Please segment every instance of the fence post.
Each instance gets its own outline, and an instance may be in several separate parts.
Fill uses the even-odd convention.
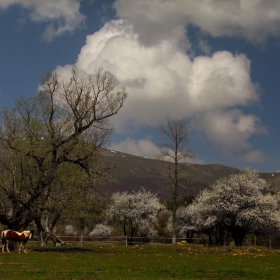
[[[256,248],[256,236],[254,236],[254,245]]]
[[[126,247],[128,245],[127,236],[128,235],[125,236],[126,242]]]
[[[269,237],[269,247],[270,251],[272,246],[271,245],[271,237]]]

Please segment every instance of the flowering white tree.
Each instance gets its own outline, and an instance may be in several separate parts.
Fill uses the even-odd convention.
[[[194,226],[192,226],[193,219],[192,214],[193,216],[192,205],[188,205],[190,206],[181,206],[177,208],[176,215],[176,223],[175,225],[176,235],[186,238],[192,238],[194,233],[196,230]],[[173,224],[172,222],[173,216],[171,215],[168,220],[167,228],[169,232],[173,233]]]
[[[157,215],[160,211],[165,209],[165,205],[161,204],[157,195],[143,189],[138,192],[129,193],[125,192],[120,193],[120,192],[113,194],[111,201],[111,205],[107,213],[110,220],[122,227],[124,235],[129,236],[128,240],[133,242],[133,238],[138,232],[141,228],[152,229],[157,221]]]
[[[102,237],[110,236],[112,231],[110,227],[106,225],[102,224],[97,224],[93,230],[93,231],[88,234],[91,236],[104,236]]]
[[[193,203],[185,207],[183,206],[179,207],[176,213],[176,230],[180,236],[187,238],[193,238],[194,233],[200,233],[202,236],[204,245],[206,243],[205,236],[206,234],[209,239],[209,244],[212,245],[213,243],[212,236],[214,231],[216,231],[216,245],[221,244],[226,239],[224,235],[224,230],[217,224],[215,222],[209,215],[207,204],[204,204],[205,197],[199,196]],[[169,221],[168,228],[170,228],[171,221]]]
[[[257,172],[248,168],[236,175],[232,175],[228,178],[222,179],[218,181],[212,186],[210,190],[206,189],[202,193],[193,203],[190,210],[192,213],[192,220],[189,224],[189,229],[195,229],[198,231],[218,227],[226,231],[230,237],[234,240],[236,246],[242,246],[247,235],[254,232],[271,233],[280,230],[280,221],[279,200],[278,196],[272,196],[268,191],[268,186],[265,180],[260,179]]]

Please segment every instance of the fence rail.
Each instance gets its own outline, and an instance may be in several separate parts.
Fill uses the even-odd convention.
[[[172,244],[172,237],[153,236],[155,237],[133,237],[132,239],[126,236],[110,236],[106,237],[96,236],[83,236],[83,240],[82,243],[96,243],[100,242],[105,243],[115,243],[127,245],[146,244]],[[255,246],[266,247],[272,249],[280,249],[280,241],[273,238],[256,239],[256,237],[252,237],[247,239],[245,246]],[[81,243],[80,236],[58,236],[67,246],[67,243],[71,244],[76,243]],[[205,240],[202,238],[177,238],[175,242],[180,242],[185,241],[192,244],[198,244],[202,245],[205,244]],[[38,242],[38,236],[34,236],[29,242]],[[206,246],[208,245],[206,241]]]
[[[126,236],[113,236],[103,237],[99,236],[95,237],[89,236],[83,236],[83,243],[93,243],[95,242],[114,243],[133,244],[171,244],[172,242],[172,238],[166,237],[133,237],[132,239]],[[68,243],[73,243],[80,242],[80,237],[78,236],[58,236],[63,242]],[[177,242],[186,241],[192,243],[200,243],[201,239],[202,238],[176,238]],[[38,236],[34,236],[29,242],[38,242]]]

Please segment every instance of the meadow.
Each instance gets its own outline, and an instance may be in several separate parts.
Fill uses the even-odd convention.
[[[130,246],[106,244],[90,244],[86,245],[82,248],[78,246],[53,247],[39,248],[31,243],[27,245],[28,253],[24,254],[18,254],[17,252],[5,253],[0,255],[0,271],[1,279],[9,280],[18,279],[74,279],[153,279],[279,279],[280,271],[280,251],[276,250],[270,250],[263,248],[248,247],[244,248],[228,247],[206,247],[181,243],[174,245],[140,245]]]

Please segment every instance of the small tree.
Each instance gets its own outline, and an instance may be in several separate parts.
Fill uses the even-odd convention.
[[[128,241],[132,242],[134,237],[138,232],[140,228],[152,228],[156,224],[157,220],[157,215],[159,211],[165,209],[165,205],[161,204],[157,195],[143,189],[138,192],[135,192],[130,194],[126,192],[113,194],[111,201],[111,205],[108,211],[108,218],[118,225],[122,227],[124,235],[128,237]]]
[[[246,168],[244,171],[236,175],[232,175],[228,178],[222,179],[218,181],[212,186],[210,190],[206,189],[202,193],[194,202],[192,206],[192,220],[189,225],[189,229],[194,229],[201,231],[207,229],[211,230],[215,228],[219,228],[228,234],[234,241],[236,246],[242,246],[246,237],[248,234],[257,232],[265,234],[280,231],[280,220],[279,201],[277,196],[273,196],[267,191],[268,187],[266,181],[260,178],[257,172]]]
[[[192,130],[188,123],[186,118],[179,119],[168,119],[166,123],[159,125],[160,130],[164,135],[166,137],[166,141],[163,141],[160,145],[161,149],[161,153],[159,154],[159,158],[168,161],[168,180],[170,185],[172,196],[172,224],[171,228],[172,236],[172,243],[175,244],[176,242],[176,222],[177,200],[178,196],[183,194],[179,192],[179,180],[180,173],[184,167],[179,164],[187,160],[194,157],[193,153],[191,149],[187,147],[189,142],[189,138],[192,132]]]

